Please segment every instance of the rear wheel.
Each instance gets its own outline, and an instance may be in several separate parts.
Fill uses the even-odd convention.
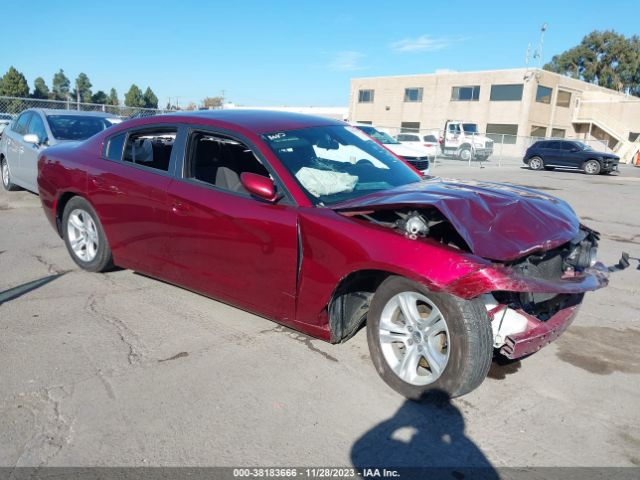
[[[3,157],[0,162],[0,167],[2,178],[3,188],[7,191],[15,191],[21,188],[11,182],[11,178],[8,164],[6,158]]]
[[[113,267],[112,254],[102,227],[95,211],[84,198],[76,196],[70,199],[65,206],[62,222],[63,234],[66,246],[73,260],[83,269],[94,272],[103,272]]]
[[[445,391],[451,397],[462,395],[471,391],[480,385],[486,376],[490,366],[493,352],[491,328],[484,305],[477,301],[466,301],[447,294],[432,292],[422,285],[401,277],[388,277],[375,292],[367,318],[367,338],[372,360],[378,373],[387,384],[404,396],[413,400],[420,400],[432,393]]]
[[[541,170],[544,166],[543,160],[539,157],[537,156],[533,156],[529,161],[529,165],[530,169],[535,170]]]
[[[601,170],[601,166],[599,162],[596,160],[591,159],[585,162],[586,163],[582,166],[586,174],[591,175],[595,175],[599,174]]]

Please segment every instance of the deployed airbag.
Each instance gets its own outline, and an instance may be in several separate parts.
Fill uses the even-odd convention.
[[[315,169],[307,167],[303,167],[296,173],[296,177],[307,191],[316,197],[344,192],[350,192],[354,189],[359,177],[345,173]]]

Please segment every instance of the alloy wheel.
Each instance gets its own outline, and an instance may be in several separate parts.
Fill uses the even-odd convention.
[[[534,170],[538,170],[542,168],[542,163],[541,159],[535,157],[531,159],[529,164],[530,168]]]
[[[69,243],[73,252],[78,258],[84,262],[91,262],[96,256],[99,246],[99,241],[98,232],[94,220],[88,212],[82,209],[74,209],[69,215],[67,223],[67,230]]]
[[[382,311],[379,324],[379,336],[381,349],[386,362],[396,375],[405,382],[413,385],[422,386],[433,383],[441,376],[447,365],[449,358],[450,336],[446,320],[436,305],[423,294],[413,291],[406,291],[396,295],[389,300]]]

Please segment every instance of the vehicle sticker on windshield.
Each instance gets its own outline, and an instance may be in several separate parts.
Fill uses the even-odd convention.
[[[287,135],[283,132],[278,132],[280,133],[268,134],[266,135],[269,140],[272,141],[276,141],[284,139]]]

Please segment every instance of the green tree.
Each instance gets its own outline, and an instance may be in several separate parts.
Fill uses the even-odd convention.
[[[92,93],[91,89],[92,85],[88,77],[85,73],[80,73],[75,81],[75,88],[73,92],[72,97],[77,101],[86,103],[90,103],[92,98]]]
[[[27,81],[23,74],[12,66],[11,67],[0,80],[0,95],[16,97],[27,97],[29,94],[29,89]]]
[[[148,86],[143,95],[144,103],[146,108],[152,108],[157,109],[158,107],[158,98],[150,88]]]
[[[37,77],[34,82],[34,87],[32,97],[38,99],[47,99],[49,96],[49,89],[45,81],[42,77]]]
[[[584,37],[580,44],[558,55],[553,56],[550,62],[545,65],[544,69],[619,91],[627,92],[640,97],[640,38],[636,35],[627,37],[614,31],[593,31]]]
[[[109,104],[112,105],[117,106],[121,103],[118,97],[117,92],[115,88],[111,88],[109,96]]]
[[[52,90],[54,99],[59,100],[67,100],[70,89],[70,80],[67,78],[62,69],[53,76],[52,86]]]
[[[139,108],[141,107],[145,107],[145,102],[144,97],[142,92],[138,86],[134,84],[132,84],[129,90],[125,95],[124,102],[126,106],[131,107],[135,107]]]
[[[109,97],[104,91],[100,90],[99,90],[94,94],[93,94],[91,98],[91,102],[97,104],[108,105],[110,101]]]
[[[222,107],[223,99],[222,97],[206,97],[202,102],[204,107],[208,109],[218,109]]]

